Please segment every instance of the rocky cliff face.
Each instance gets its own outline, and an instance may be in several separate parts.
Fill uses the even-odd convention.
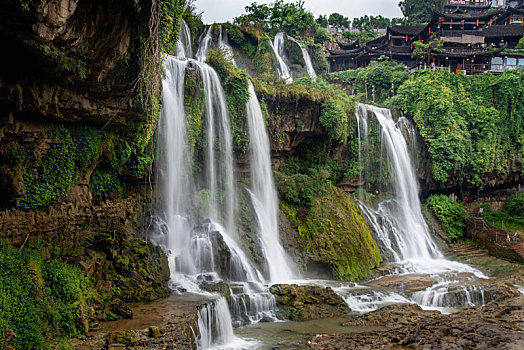
[[[3,3],[0,18],[0,35],[4,48],[3,63],[0,68],[0,239],[19,247],[40,243],[42,259],[58,259],[79,267],[92,283],[89,287],[98,298],[93,305],[97,313],[90,316],[100,319],[128,316],[124,302],[153,299],[166,295],[169,270],[164,252],[147,242],[147,225],[150,218],[150,191],[144,180],[152,159],[151,132],[142,125],[149,121],[138,104],[139,100],[135,86],[140,69],[141,44],[148,32],[151,1],[105,0],[10,0]],[[138,231],[146,240],[136,238]],[[139,166],[134,171],[132,162]]]
[[[119,0],[101,1],[58,0],[44,1],[26,1],[10,0],[4,5],[1,17],[0,37],[4,45],[3,63],[0,67],[0,110],[4,117],[18,119],[32,118],[40,121],[53,119],[94,123],[102,125],[110,121],[114,123],[124,123],[132,112],[133,103],[131,99],[130,89],[137,74],[137,63],[129,62],[132,46],[132,35],[136,35],[141,16],[132,1]]]

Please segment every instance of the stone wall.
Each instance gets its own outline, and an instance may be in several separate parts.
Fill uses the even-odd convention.
[[[470,217],[466,219],[467,224],[466,227],[466,236],[482,243],[487,248],[490,255],[514,262],[520,263],[524,263],[524,257],[517,252],[512,246],[510,241],[507,245],[505,239],[507,234],[506,231],[493,229],[485,222],[483,218]]]

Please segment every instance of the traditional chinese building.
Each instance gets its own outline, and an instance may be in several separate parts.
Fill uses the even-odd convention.
[[[329,59],[331,72],[364,67],[371,61],[383,55],[414,69],[419,68],[443,68],[453,72],[461,72],[467,74],[474,74],[490,71],[498,72],[508,69],[513,69],[524,66],[524,55],[517,50],[513,50],[524,34],[524,7],[520,5],[497,9],[491,7],[491,1],[479,0],[446,0],[443,11],[435,11],[431,20],[426,26],[393,26],[388,29],[386,35],[378,38],[363,45],[352,45],[340,43],[341,50],[331,51]],[[427,43],[436,39],[442,40],[442,46],[427,53],[426,58],[420,60],[412,55],[415,41],[421,41]]]

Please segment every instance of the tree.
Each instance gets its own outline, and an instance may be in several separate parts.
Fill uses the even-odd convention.
[[[435,34],[432,34],[428,43],[425,43],[421,41],[416,41],[413,43],[414,49],[413,47],[412,58],[418,58],[422,60],[426,59],[429,66],[432,52],[443,52],[442,47],[444,43],[443,40],[437,38]]]
[[[347,28],[349,27],[351,22],[350,22],[348,18],[338,13],[331,13],[328,19],[328,23],[333,26],[337,28]]]
[[[317,27],[317,24],[312,14],[304,8],[304,1],[299,0],[295,3],[284,3],[283,0],[278,0],[268,5],[259,5],[255,2],[245,8],[247,13],[234,19],[235,23],[241,25],[253,25],[268,31],[283,31],[292,36],[299,36],[303,38],[313,36]]]
[[[327,27],[329,23],[327,18],[326,15],[320,15],[316,20],[317,24],[319,24],[319,26],[325,28]]]
[[[399,6],[402,12],[407,19],[408,24],[415,24],[426,23],[430,21],[432,17],[433,13],[433,9],[442,10],[444,1],[442,0],[427,0],[423,1],[417,0],[404,0],[399,2]]]
[[[524,35],[519,41],[515,48],[518,49],[524,49]]]

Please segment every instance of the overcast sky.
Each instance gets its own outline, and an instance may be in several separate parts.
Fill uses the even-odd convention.
[[[402,17],[402,14],[398,6],[399,0],[305,0],[305,8],[312,12],[316,18],[322,14],[328,14],[337,12],[351,19],[365,15],[381,15],[385,17]],[[198,12],[203,11],[203,19],[204,23],[208,24],[216,22],[231,22],[233,18],[245,13],[245,6],[249,5],[253,2],[260,4],[267,3],[273,3],[275,0],[257,0],[196,0],[195,4]],[[284,2],[297,2],[287,0]]]

